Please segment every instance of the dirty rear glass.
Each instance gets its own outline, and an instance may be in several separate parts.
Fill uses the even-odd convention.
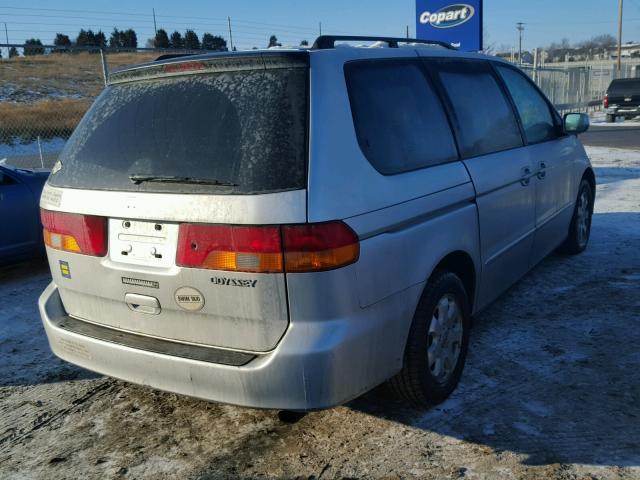
[[[259,56],[243,60],[240,70],[183,75],[150,79],[112,85],[101,94],[70,138],[60,156],[61,170],[49,178],[53,186],[78,188],[112,190],[230,194],[263,193],[306,188],[307,67],[303,62],[280,63],[278,68],[265,68]],[[130,180],[131,175],[189,177],[235,184],[236,186],[148,182],[135,183]]]

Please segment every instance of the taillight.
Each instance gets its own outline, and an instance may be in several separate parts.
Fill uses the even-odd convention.
[[[604,108],[608,108],[609,106],[609,99],[608,94],[605,94],[603,101],[603,106]]]
[[[59,250],[95,256],[105,256],[107,252],[107,219],[103,217],[41,210],[41,217],[43,228],[43,235],[45,244],[50,247]]]
[[[176,262],[179,266],[195,268],[247,272],[273,273],[278,272],[308,272],[334,269],[356,262],[359,256],[359,241],[357,235],[343,222],[329,222],[327,223],[280,226],[230,226],[191,224],[181,224],[180,229]]]
[[[285,266],[287,272],[307,272],[334,269],[353,263],[359,258],[359,239],[353,230],[343,222],[331,222],[327,223],[292,225],[283,227]]]
[[[282,250],[280,232],[279,227],[228,226],[189,224],[182,224],[180,227],[176,263],[180,266],[221,270],[253,272],[282,272],[283,266]]]

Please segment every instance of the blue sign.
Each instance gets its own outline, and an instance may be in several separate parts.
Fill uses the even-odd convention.
[[[437,40],[449,43],[463,51],[477,51],[482,50],[482,0],[465,0],[465,3],[451,3],[452,0],[416,0],[416,35],[417,39]]]

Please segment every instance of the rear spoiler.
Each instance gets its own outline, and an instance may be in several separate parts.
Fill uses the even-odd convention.
[[[109,74],[109,85],[146,79],[161,78],[174,76],[250,70],[262,70],[282,68],[309,68],[309,55],[307,51],[285,52],[272,51],[274,52],[260,52],[212,54],[206,55],[180,54],[158,61],[127,68]]]

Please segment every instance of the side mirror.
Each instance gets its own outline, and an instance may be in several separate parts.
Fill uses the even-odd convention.
[[[570,134],[580,134],[584,132],[588,129],[590,124],[588,115],[583,113],[568,113],[564,115],[563,122],[563,128],[565,133]]]

